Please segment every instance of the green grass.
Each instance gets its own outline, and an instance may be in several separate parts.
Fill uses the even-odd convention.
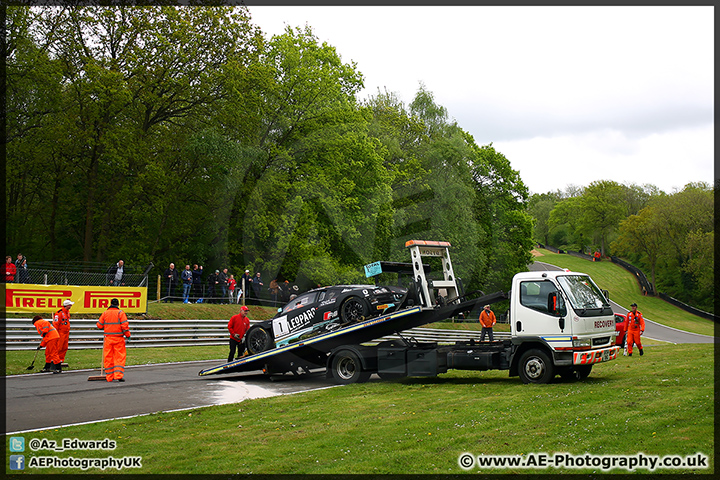
[[[610,295],[610,299],[629,310],[631,303],[637,303],[639,311],[643,313],[644,318],[671,327],[690,332],[714,336],[714,322],[691,314],[668,303],[658,297],[643,296],[634,275],[621,267],[609,261],[594,262],[565,254],[556,254],[546,250],[540,249],[542,256],[535,257],[535,261],[547,263],[575,271],[589,274],[600,288],[608,290]]]
[[[436,378],[367,383],[219,406],[62,428],[25,434],[26,442],[33,438],[99,440],[106,438],[117,441],[117,449],[111,452],[70,451],[50,454],[65,457],[141,456],[143,468],[123,473],[166,474],[279,474],[283,473],[312,474],[463,474],[458,465],[459,454],[521,455],[531,453],[559,453],[605,455],[692,455],[699,452],[709,456],[710,468],[695,473],[714,473],[714,435],[713,345],[699,345],[665,345],[646,348],[646,356],[621,357],[612,362],[595,366],[589,378],[581,382],[557,382],[547,385],[524,385],[504,371],[474,372],[454,371]],[[482,470],[475,468],[470,473],[601,473],[596,469],[522,469]],[[69,469],[47,469],[41,473],[80,473]],[[653,473],[689,473],[685,470],[661,470]]]

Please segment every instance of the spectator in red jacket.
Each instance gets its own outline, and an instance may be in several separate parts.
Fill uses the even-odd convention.
[[[16,272],[16,267],[12,260],[12,256],[6,256],[6,264],[5,283],[13,283],[15,278]]]
[[[230,350],[228,358],[228,362],[232,362],[237,348],[238,352],[238,358],[244,356],[246,348],[244,337],[250,326],[249,320],[246,312],[250,309],[244,305],[240,307],[240,311],[237,315],[232,316],[228,324],[228,328],[230,335]]]

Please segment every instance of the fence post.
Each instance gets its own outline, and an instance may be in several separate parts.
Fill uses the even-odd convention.
[[[244,307],[246,299],[245,282],[246,278],[242,278],[242,304]]]
[[[160,301],[161,297],[161,275],[158,275],[157,288],[157,300]]]

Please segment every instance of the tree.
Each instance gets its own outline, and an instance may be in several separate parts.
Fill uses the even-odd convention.
[[[663,228],[653,207],[644,207],[638,214],[630,216],[620,223],[619,236],[610,247],[620,255],[625,255],[633,253],[644,255],[651,272],[652,286],[657,287],[656,274],[658,262],[662,251],[663,235]]]
[[[621,186],[613,181],[602,180],[593,182],[585,189],[579,203],[581,214],[579,218],[579,227],[586,235],[599,237],[600,243],[600,251],[603,257],[606,253],[606,245],[609,235],[616,229],[626,212],[626,207],[623,201],[623,190]]]

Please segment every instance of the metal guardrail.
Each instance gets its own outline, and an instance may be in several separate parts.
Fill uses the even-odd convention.
[[[211,346],[216,345],[226,346],[229,339],[226,320],[130,320],[129,324],[132,337],[127,347]],[[31,350],[35,349],[41,340],[29,318],[27,319],[4,319],[2,330],[5,351]],[[102,332],[96,327],[96,320],[88,319],[72,319],[68,349],[101,349],[103,342]],[[423,328],[414,328],[400,333],[405,339],[410,337],[420,342],[428,342],[449,343],[474,340],[479,341],[480,331],[470,331]],[[509,338],[509,334],[498,332],[493,334],[497,339]],[[389,335],[375,341],[399,339],[400,335]],[[258,322],[251,320],[251,325]]]

